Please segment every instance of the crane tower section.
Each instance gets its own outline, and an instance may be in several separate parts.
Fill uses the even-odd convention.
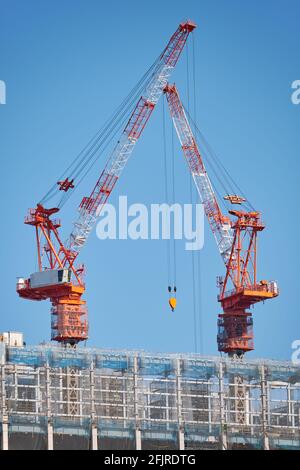
[[[260,213],[255,211],[250,212],[230,210],[229,215],[234,216],[233,220],[228,216],[222,213],[207,172],[202,158],[175,85],[168,85],[164,88],[175,128],[190,170],[194,180],[208,220],[216,240],[218,248],[226,267],[226,277],[220,277],[218,283],[220,290],[218,300],[222,306],[224,312],[218,316],[218,334],[217,339],[219,351],[238,356],[254,349],[253,338],[253,321],[251,313],[247,310],[256,303],[278,296],[279,292],[276,281],[257,281],[257,234],[265,228],[261,220]],[[238,195],[228,195],[224,197],[234,204],[240,204],[246,200]]]
[[[39,271],[32,274],[29,279],[18,279],[17,292],[21,298],[39,301],[49,299],[52,305],[51,312],[51,339],[63,343],[75,344],[88,338],[88,326],[86,302],[81,298],[86,289],[82,279],[83,267],[75,268],[73,255],[64,247],[58,231],[62,224],[59,219],[50,218],[59,211],[55,208],[47,210],[39,204],[36,209],[31,209],[25,220],[25,224],[35,227]],[[48,269],[42,269],[46,263]]]
[[[31,209],[25,223],[35,227],[39,271],[31,275],[29,279],[19,279],[16,290],[21,298],[39,301],[49,299],[52,305],[51,339],[59,342],[73,345],[88,338],[88,328],[86,302],[81,298],[85,291],[85,285],[83,281],[83,267],[75,268],[75,262],[91,231],[101,210],[108,199],[149,119],[164,89],[171,74],[177,63],[189,35],[197,26],[189,20],[180,24],[156,62],[151,75],[145,85],[143,93],[139,99],[106,165],[89,196],[83,198],[79,207],[79,216],[66,243],[62,242],[59,234],[60,222],[51,218],[59,209],[55,207],[50,209],[45,208],[41,203],[35,209]],[[72,179],[67,178],[57,183],[59,191],[67,191],[74,188],[76,182]]]

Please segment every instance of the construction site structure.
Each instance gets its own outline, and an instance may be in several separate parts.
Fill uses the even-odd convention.
[[[163,354],[131,351],[62,347],[58,345],[21,346],[17,347],[0,341],[0,445],[2,450],[25,449],[81,449],[106,450],[144,449],[148,450],[241,449],[300,449],[300,364],[267,360],[245,360],[185,354]]]

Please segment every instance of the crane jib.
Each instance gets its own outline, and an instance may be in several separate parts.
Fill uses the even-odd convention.
[[[109,158],[104,171],[97,182],[90,196],[82,199],[79,209],[79,216],[74,225],[73,230],[67,242],[68,249],[78,255],[80,250],[84,245],[96,221],[96,218],[100,213],[123,170],[155,107],[161,96],[171,74],[177,63],[189,35],[197,26],[192,22],[188,21],[180,24],[162,53],[152,77],[142,95],[139,99],[118,141]]]
[[[204,209],[216,241],[220,253],[225,264],[227,263],[232,245],[233,239],[233,232],[231,227],[229,218],[223,215],[217,200],[209,177],[206,171],[203,161],[193,134],[179,96],[176,86],[168,84],[164,91],[166,95],[171,114],[178,137],[196,186],[200,199],[204,205]]]
[[[43,300],[48,299],[52,302],[51,317],[51,339],[62,343],[74,345],[88,338],[88,326],[86,302],[82,298],[86,288],[83,280],[84,266],[75,267],[75,262],[80,251],[84,245],[96,222],[97,218],[108,199],[150,117],[179,58],[189,34],[197,26],[189,21],[179,25],[157,62],[153,66],[153,71],[139,92],[139,98],[129,119],[90,195],[83,198],[79,207],[79,216],[66,243],[61,240],[58,231],[60,222],[50,219],[52,215],[57,212],[59,208],[45,209],[40,203],[35,210],[31,211],[26,223],[35,226],[39,271],[32,274],[29,279],[19,279],[17,286],[17,291],[20,297],[35,300]],[[54,186],[65,193],[74,188],[74,179],[62,179]],[[126,110],[132,109],[131,105]]]

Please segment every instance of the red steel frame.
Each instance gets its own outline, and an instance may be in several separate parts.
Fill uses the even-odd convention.
[[[218,299],[223,308],[223,313],[219,315],[218,348],[223,352],[240,355],[253,349],[253,338],[251,313],[247,311],[251,305],[278,295],[277,289],[266,281],[257,282],[257,233],[264,229],[259,212],[228,211],[237,219],[233,220],[222,213],[208,177],[199,149],[190,127],[177,91],[175,85],[168,85],[164,88],[175,126],[181,140],[183,151],[200,193],[205,189],[204,200],[205,212],[216,239],[226,267],[225,279],[219,282],[220,292]],[[88,338],[88,329],[86,302],[81,298],[86,289],[82,279],[83,267],[75,268],[74,264],[79,252],[71,246],[67,248],[62,242],[59,235],[60,221],[50,219],[57,212],[58,208],[46,209],[40,204],[30,211],[25,223],[35,227],[39,270],[69,269],[76,281],[34,288],[30,287],[30,280],[26,280],[24,286],[18,288],[18,292],[21,297],[33,300],[43,300],[49,298],[52,303],[52,340],[73,344]],[[120,157],[116,154],[113,163],[119,165],[114,172],[106,166],[89,197],[84,197],[79,208],[82,216],[82,233],[88,233],[92,224],[106,202],[118,179],[120,172],[127,160],[120,150]],[[161,80],[170,73],[163,68],[162,75],[156,75],[150,94],[154,102],[141,96],[122,134],[128,141],[123,149],[130,154],[134,144],[140,137],[152,113],[160,93]],[[175,67],[186,41],[188,35],[195,27],[194,23],[188,22],[181,24],[171,38],[160,58],[165,67]],[[68,179],[58,182],[60,192],[74,188],[74,181]],[[233,202],[239,203],[243,199],[236,196],[226,197]],[[47,257],[47,265],[43,266],[43,255]],[[234,288],[227,290],[230,281]],[[199,177],[204,177],[204,184],[200,181]]]
[[[37,287],[31,287],[30,280],[26,280],[24,285],[18,290],[20,297],[31,300],[41,300],[50,299],[52,306],[51,312],[52,316],[51,333],[51,339],[61,342],[75,344],[88,338],[88,328],[86,302],[81,298],[85,291],[85,286],[82,279],[83,271],[83,266],[75,270],[74,263],[74,257],[73,253],[67,250],[61,240],[58,231],[61,225],[59,220],[52,220],[51,216],[58,212],[58,208],[46,209],[39,204],[36,209],[30,210],[28,215],[25,220],[25,224],[35,226],[39,271],[43,270],[43,259],[46,255],[46,265],[48,270],[66,269],[71,270],[76,282],[68,282]]]
[[[22,284],[18,283],[17,290],[20,297],[32,300],[41,300],[50,299],[52,306],[51,338],[57,341],[71,344],[75,344],[88,338],[88,328],[86,302],[81,298],[86,289],[82,280],[83,268],[75,268],[74,263],[79,253],[79,249],[85,242],[94,224],[97,217],[112,191],[136,143],[143,131],[163,90],[168,77],[175,66],[185,45],[188,35],[195,29],[196,25],[190,21],[180,24],[162,53],[156,71],[148,85],[146,92],[146,99],[143,95],[139,100],[112,154],[98,180],[90,196],[82,199],[79,209],[79,220],[74,224],[74,228],[67,243],[63,245],[58,232],[61,223],[50,218],[58,212],[58,208],[46,209],[39,203],[35,209],[31,209],[25,223],[35,227],[39,270],[67,269],[72,272],[76,282],[68,282],[40,287],[31,287],[30,280],[25,280]],[[60,191],[67,191],[74,188],[74,180],[66,179],[57,183]],[[47,259],[47,265],[43,267],[43,254]]]
[[[175,85],[168,84],[165,88],[165,92],[173,121],[185,156],[190,170],[203,203],[205,212],[215,237],[226,268],[225,278],[219,282],[220,292],[218,299],[222,306],[223,310],[218,319],[218,350],[232,355],[242,355],[246,352],[254,349],[251,312],[247,311],[253,304],[278,296],[278,290],[274,283],[265,281],[257,282],[257,234],[264,229],[259,212],[246,212],[231,210],[229,214],[236,217],[235,221],[223,215],[206,171],[205,166]],[[236,196],[226,196],[231,202],[239,204],[243,202],[243,198]],[[227,290],[229,282],[232,286],[231,290]],[[230,250],[226,247],[230,240]]]

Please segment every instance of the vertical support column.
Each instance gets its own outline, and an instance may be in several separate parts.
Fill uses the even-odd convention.
[[[231,400],[232,398],[230,409],[234,411],[234,420],[237,425],[244,425],[249,424],[248,420],[247,405],[246,392],[246,388],[244,384],[244,378],[237,374],[231,374],[229,378],[230,384],[229,388],[230,396]]]
[[[8,450],[8,418],[3,416],[2,421],[2,450]]]
[[[123,425],[124,429],[126,427],[125,425],[127,414],[126,400],[127,394],[127,382],[126,377],[123,376],[122,379],[122,402],[123,420],[124,420]]]
[[[14,400],[17,401],[18,397],[18,385],[17,372],[17,368],[16,363],[13,367],[13,377],[14,393]]]
[[[94,364],[92,360],[90,371],[90,386],[91,408],[91,446],[92,450],[98,450],[98,433],[96,419],[95,398],[95,381],[94,368]]]
[[[221,432],[220,436],[221,442],[221,449],[226,451],[228,447],[227,443],[226,424],[225,406],[224,399],[224,377],[223,368],[223,364],[220,360],[219,367],[219,390],[220,412],[220,420]]]
[[[288,409],[288,426],[292,427],[293,429],[295,426],[295,422],[294,405],[293,396],[290,383],[288,383],[287,386],[287,391]]]
[[[165,394],[166,399],[165,403],[166,409],[166,421],[167,421],[166,425],[166,429],[169,430],[170,418],[169,398],[169,383],[167,380],[165,383]]]
[[[35,372],[36,373],[35,390],[34,388],[35,394],[35,412],[37,416],[39,412],[40,400],[40,368],[37,368]]]
[[[46,365],[46,399],[47,421],[47,449],[49,450],[53,450],[53,425],[52,421],[51,404],[51,391],[50,387],[51,383],[50,374],[50,368],[48,362]]]
[[[63,370],[60,366],[59,371],[59,399],[61,403],[60,405],[60,412],[64,409],[64,405],[62,403],[64,401],[63,390]]]
[[[208,415],[209,431],[211,434],[212,428],[212,410],[211,393],[211,386],[209,383],[208,388]]]
[[[140,422],[139,418],[138,397],[138,357],[134,355],[133,362],[133,368],[134,390],[134,405],[135,427],[135,438],[136,450],[142,450],[141,435]]]
[[[176,360],[175,374],[176,380],[176,400],[177,408],[178,430],[178,438],[179,450],[184,450],[185,448],[184,429],[184,424],[182,410],[182,398],[181,375],[181,361],[178,357]]]
[[[92,446],[92,450],[98,450],[98,431],[97,426],[93,425],[92,426],[92,431],[91,429],[92,435],[91,433]]]
[[[5,376],[5,364],[1,365],[1,406],[2,428],[2,450],[8,450],[8,418],[6,404],[6,397]]]
[[[77,373],[77,377],[78,383],[77,388],[79,389],[76,397],[78,402],[79,402],[78,409],[79,407],[79,413],[82,418],[83,414],[83,377],[82,370],[78,369]]]
[[[265,367],[266,366],[262,365],[260,370],[261,374],[261,394],[262,416],[262,424],[263,444],[264,450],[269,450],[269,439],[267,431],[267,423],[268,425],[267,418],[267,387],[265,375]]]
[[[78,368],[74,367],[66,367],[66,374],[65,378],[66,382],[66,391],[67,411],[68,415],[80,415],[80,382],[79,378],[80,376],[80,372]]]

